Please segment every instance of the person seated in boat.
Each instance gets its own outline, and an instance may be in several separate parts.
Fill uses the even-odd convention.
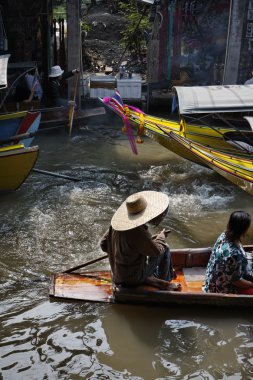
[[[236,211],[231,214],[227,225],[227,229],[219,236],[214,246],[207,266],[205,283],[203,289],[205,292],[212,293],[231,293],[248,294],[253,295],[253,276],[248,272],[247,267],[248,264],[245,252],[242,244],[242,240],[245,236],[251,224],[251,217],[246,211]]]
[[[60,66],[57,65],[52,67],[49,75],[49,79],[47,91],[47,102],[49,107],[58,107],[62,106],[65,107],[72,103],[67,99],[61,97],[61,85],[62,81],[71,77],[80,72],[79,68],[74,69],[65,73],[64,74],[64,70],[62,70]]]
[[[34,100],[39,101],[41,101],[43,94],[42,85],[41,87],[39,75],[36,69],[31,72],[27,73],[23,76],[21,77],[16,86],[14,89],[14,100],[17,102],[24,102],[28,103]]]
[[[43,96],[43,92],[42,87],[40,83],[39,77],[37,73],[33,74],[28,73],[25,75],[25,79],[26,85],[30,93],[28,98],[23,101],[27,102],[31,102],[32,100],[36,100],[41,101]]]
[[[109,260],[113,276],[114,284],[124,286],[135,286],[146,283],[165,290],[181,290],[180,284],[170,282],[175,279],[170,251],[166,241],[166,237],[169,231],[163,230],[157,234],[152,236],[148,228],[147,223],[156,226],[162,221],[167,213],[169,203],[167,194],[152,191],[143,191],[129,196],[122,204],[113,215],[109,229],[102,238],[100,245],[103,251],[108,253]]]

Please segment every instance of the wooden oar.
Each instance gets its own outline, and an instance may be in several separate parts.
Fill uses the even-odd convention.
[[[83,264],[79,265],[75,267],[73,267],[62,272],[65,273],[70,273],[74,271],[87,266],[103,260],[109,257],[107,256],[109,255],[106,255],[102,256],[96,259],[91,260]]]
[[[61,174],[47,171],[34,168],[31,170],[34,172],[43,174],[57,177],[70,180],[72,181],[76,181],[76,182],[81,180],[81,179],[74,177]]]
[[[69,109],[69,136],[71,136],[73,123],[74,113],[75,107],[75,103],[77,91],[79,81],[80,73],[76,74],[76,79],[75,83],[73,99],[72,100],[72,104],[70,104]]]

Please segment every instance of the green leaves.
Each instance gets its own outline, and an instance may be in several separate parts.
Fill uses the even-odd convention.
[[[127,25],[124,31],[121,33],[122,35],[121,43],[125,46],[131,55],[138,55],[141,59],[141,54],[146,51],[146,44],[144,34],[144,32],[150,28],[150,24],[148,16],[144,14],[146,6],[140,3],[135,0],[131,0],[126,3],[122,1],[119,2],[119,9],[124,13],[127,20]]]

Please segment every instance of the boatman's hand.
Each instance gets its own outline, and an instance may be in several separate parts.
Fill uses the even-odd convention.
[[[169,229],[164,229],[160,232],[162,233],[166,236],[165,237],[169,236],[167,235],[172,231]]]
[[[167,229],[163,229],[162,231],[156,234],[152,235],[152,239],[156,239],[157,237],[158,236],[166,238],[167,236],[171,231],[172,230]]]
[[[73,69],[72,72],[74,74],[78,74],[80,72],[80,68],[75,68],[77,69]]]

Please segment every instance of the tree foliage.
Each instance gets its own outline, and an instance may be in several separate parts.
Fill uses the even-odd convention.
[[[124,14],[127,20],[127,24],[125,30],[121,32],[122,36],[121,42],[127,49],[131,55],[141,57],[143,51],[146,51],[146,47],[145,32],[150,28],[150,24],[148,16],[146,11],[146,6],[136,0],[130,0],[126,2],[124,1],[119,1],[119,8]]]

